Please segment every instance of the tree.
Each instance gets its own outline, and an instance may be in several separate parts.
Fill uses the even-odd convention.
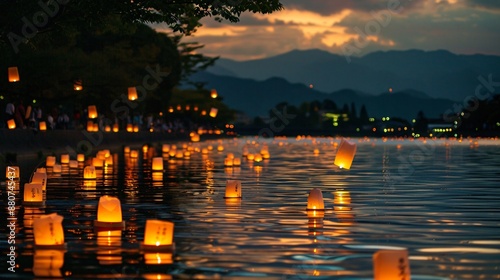
[[[74,0],[43,0],[39,1],[25,0],[13,1],[0,1],[0,8],[1,13],[0,22],[0,44],[10,45],[17,54],[20,45],[24,43],[31,44],[38,34],[53,31],[57,33],[70,33],[74,30],[91,30],[106,25],[109,16],[118,15],[122,23],[166,23],[171,29],[188,35],[195,31],[200,25],[200,19],[206,17],[214,17],[216,21],[228,20],[232,22],[237,22],[241,13],[249,11],[255,13],[270,13],[284,8],[278,0],[216,0],[212,1],[196,0],[178,0],[174,1],[158,0],[142,0],[126,1],[118,0],[96,1]]]
[[[369,116],[367,112],[367,110],[364,104],[363,104],[360,110],[360,116],[359,118],[362,123],[364,123],[368,122],[369,118]]]

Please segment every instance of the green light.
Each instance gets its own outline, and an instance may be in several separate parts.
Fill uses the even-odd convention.
[[[33,103],[36,103],[38,101],[35,99],[33,99]]]
[[[356,128],[356,131],[359,132],[360,130],[360,128]]]
[[[4,98],[4,96],[2,95],[0,95],[0,99],[3,100]]]
[[[412,123],[415,123],[417,121],[414,119],[412,119]]]

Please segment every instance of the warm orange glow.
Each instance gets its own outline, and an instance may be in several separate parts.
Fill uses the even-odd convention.
[[[58,278],[56,279],[63,278],[61,271],[61,269],[64,264],[64,250],[59,250],[51,249],[53,250],[45,249],[38,249],[34,250],[33,263],[33,272],[34,276],[41,278],[51,279]]]
[[[163,253],[157,252],[155,253],[146,253],[144,254],[144,258],[145,264],[149,265],[162,264],[172,264],[173,262],[171,253]],[[158,279],[156,280],[165,279],[171,279],[171,277],[169,278],[161,278],[161,274],[160,276],[159,274],[160,278],[156,277],[150,278],[148,279]]]
[[[226,182],[225,197],[226,198],[241,198],[242,196],[242,194],[241,181],[237,180],[229,180]]]
[[[231,158],[226,157],[224,160],[224,166],[228,167],[232,167],[233,165],[233,159]]]
[[[89,106],[88,107],[88,117],[89,119],[93,119],[97,118],[98,115],[96,106],[95,105],[91,105]]]
[[[154,157],[152,160],[152,170],[155,171],[162,171],[163,169],[163,158],[161,157]]]
[[[63,229],[62,224],[63,217],[56,213],[52,213],[52,214],[40,216],[38,219],[34,219],[33,226],[34,235],[34,239],[35,245],[49,246],[52,245],[64,245],[64,233]]]
[[[55,165],[56,163],[56,157],[54,156],[47,156],[46,161],[46,167],[51,167]]]
[[[201,113],[202,116],[205,116],[207,114],[206,110],[202,110]]]
[[[322,192],[320,189],[316,188],[315,188],[311,190],[308,197],[307,210],[324,210],[324,202]]]
[[[350,169],[353,160],[356,152],[356,144],[348,141],[344,139],[343,138],[338,149],[334,162],[334,164],[340,167],[341,168]]]
[[[60,160],[61,163],[64,164],[68,164],[70,159],[70,158],[69,154],[62,154]]]
[[[129,87],[128,90],[128,99],[132,101],[137,100],[138,96],[136,87]]]
[[[82,81],[80,80],[76,80],[78,81],[75,81],[73,85],[73,89],[76,91],[80,91],[83,90]]]
[[[43,202],[43,187],[41,183],[25,183],[24,188],[24,202]]]
[[[374,280],[410,280],[410,267],[408,259],[408,250],[378,250],[373,256],[373,260]]]
[[[94,126],[93,121],[89,120],[88,122],[87,120],[87,131],[89,132],[93,132],[94,128]]]
[[[110,125],[106,125],[104,131],[107,132],[111,132],[111,126]]]
[[[45,131],[47,130],[47,126],[45,121],[41,121],[39,124],[39,130],[41,131]]]
[[[241,159],[239,158],[233,158],[233,166],[240,166],[241,164]]]
[[[119,125],[118,124],[114,124],[112,129],[114,133],[115,132],[118,132],[119,130]]]
[[[98,205],[97,216],[97,222],[118,223],[122,223],[122,214],[120,200],[116,197],[105,195],[100,197]]]
[[[146,220],[145,230],[144,237],[144,245],[149,246],[169,246],[173,244],[174,223],[168,221],[156,220]]]
[[[85,159],[85,155],[83,154],[77,154],[77,161],[79,162],[83,162]]]
[[[139,125],[137,124],[136,123],[133,127],[133,132],[136,132],[136,134],[139,130]]]
[[[194,142],[199,142],[200,140],[200,135],[196,133],[193,133],[192,137],[191,135],[191,141]]]
[[[20,79],[19,72],[17,67],[9,67],[8,70],[8,78],[9,82],[18,82]]]
[[[6,169],[6,178],[9,180],[14,179],[12,180],[16,180],[20,178],[20,170],[19,166],[7,166]]]
[[[210,117],[215,118],[217,116],[218,110],[217,108],[211,108],[210,113],[209,112]]]
[[[128,125],[127,123],[126,130],[128,132],[133,132],[133,124],[129,123]]]
[[[56,173],[61,173],[62,171],[62,166],[59,164],[55,164],[53,167],[53,172]]]
[[[210,94],[211,98],[213,98],[214,99],[218,97],[218,94],[216,90],[214,89],[212,89]]]
[[[16,128],[16,124],[14,119],[10,119],[12,120],[8,120],[7,123],[8,128],[11,129],[11,130]]]
[[[84,179],[96,179],[97,175],[96,174],[96,170],[94,166],[86,166],[83,173],[84,175]]]

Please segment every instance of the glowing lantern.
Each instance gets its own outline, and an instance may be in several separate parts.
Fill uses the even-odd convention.
[[[127,123],[126,130],[128,132],[133,132],[133,124],[129,123],[128,125]]]
[[[133,127],[133,132],[139,132],[139,125],[137,124],[136,123]]]
[[[132,101],[137,100],[138,96],[136,87],[129,87],[128,90],[128,99]]]
[[[95,123],[94,122],[92,131],[94,132],[98,132],[99,131],[99,127],[97,123]]]
[[[41,131],[45,131],[47,130],[47,126],[45,121],[41,121],[39,124],[39,130]]]
[[[136,150],[131,150],[130,153],[130,157],[133,158],[138,158],[138,151]]]
[[[209,112],[210,117],[215,118],[217,116],[218,110],[217,108],[211,108],[210,113]]]
[[[200,135],[196,133],[193,133],[193,135],[191,135],[191,141],[194,142],[199,142],[200,140]]]
[[[255,157],[255,155],[251,153],[249,153],[248,155],[247,153],[247,158],[249,161],[253,161]]]
[[[256,162],[260,162],[264,159],[263,158],[261,154],[255,154],[254,157],[253,161],[254,160]]]
[[[224,166],[228,167],[232,167],[233,165],[233,159],[231,158],[227,158],[227,156],[224,160]]]
[[[69,168],[78,168],[78,161],[76,160],[70,160],[69,163]]]
[[[87,120],[87,131],[89,132],[93,132],[94,128],[94,124],[93,121],[89,120],[88,122]]]
[[[96,174],[96,170],[94,166],[86,166],[83,171],[84,179],[96,179],[97,175]]]
[[[105,128],[105,132],[111,132],[111,126],[110,125],[106,125]]]
[[[73,87],[75,91],[79,91],[83,90],[82,81],[80,80],[78,80],[74,82]]]
[[[56,173],[61,173],[62,171],[62,166],[59,164],[55,164],[53,167],[53,172]]]
[[[77,154],[77,161],[79,162],[83,162],[85,159],[85,155],[83,154]]]
[[[19,72],[17,67],[9,67],[8,70],[8,78],[9,82],[18,82],[20,79]]]
[[[38,183],[25,183],[24,188],[24,204],[29,205],[43,205],[44,200],[43,199],[43,195],[42,184]]]
[[[68,164],[70,159],[70,158],[69,154],[62,154],[61,157],[60,162],[63,164]]]
[[[20,170],[19,166],[7,166],[6,169],[6,178],[9,180],[18,180],[20,177]]]
[[[307,210],[324,210],[324,202],[322,193],[320,189],[316,188],[315,188],[310,191],[308,198]]]
[[[202,110],[201,113],[202,116],[205,116],[207,114],[206,110]]]
[[[208,154],[208,149],[206,148],[202,148],[201,151],[202,154],[204,155]]]
[[[241,164],[241,159],[239,158],[233,158],[233,166],[240,166]]]
[[[410,280],[410,268],[408,258],[408,251],[404,249],[399,250],[380,250],[376,252],[373,256],[373,260],[374,280]]]
[[[154,220],[146,220],[145,230],[144,237],[144,242],[143,246],[149,248],[153,248],[157,249],[164,248],[172,248],[173,244],[174,223],[168,221]]]
[[[97,216],[97,220],[93,222],[95,227],[104,227],[106,228],[111,227],[124,227],[124,223],[122,220],[122,214],[120,200],[116,197],[105,195],[100,197],[98,205]]]
[[[168,153],[170,149],[170,145],[166,144],[162,144],[162,152],[164,153]]]
[[[61,247],[64,247],[64,233],[63,229],[62,224],[63,217],[56,213],[52,213],[52,214],[40,216],[38,219],[34,219],[33,225],[35,246]]]
[[[95,158],[92,158],[92,166],[97,167],[103,167],[104,163],[105,162],[101,159],[97,157],[93,157]]]
[[[226,183],[225,195],[224,198],[241,198],[242,196],[242,194],[241,181],[237,180],[228,180]]]
[[[114,133],[115,132],[118,132],[119,130],[119,125],[118,124],[114,124],[112,129]]]
[[[16,124],[14,119],[11,119],[7,121],[7,124],[8,128],[12,130],[16,128]]]
[[[54,250],[38,249],[34,250],[33,263],[33,272],[34,276],[42,278],[52,279],[56,279],[63,278],[62,274],[61,269],[64,264],[64,250]]]
[[[218,97],[218,94],[216,90],[214,89],[212,89],[210,94],[211,98],[213,98],[214,99]]]
[[[44,192],[46,191],[47,179],[47,174],[44,172],[35,172],[32,177],[30,183],[37,184],[41,184],[42,186],[42,191]]]
[[[336,165],[340,167],[341,168],[350,169],[352,162],[356,152],[356,145],[355,143],[351,143],[348,141],[344,139],[343,138],[339,147],[334,161],[334,165]]]
[[[313,155],[319,155],[320,152],[319,149],[315,148],[317,149],[314,149],[313,153],[315,154]]]
[[[89,119],[93,119],[97,118],[98,115],[96,106],[95,105],[91,105],[89,106],[88,107],[88,117]]]
[[[224,150],[224,146],[222,145],[218,145],[217,150],[217,151],[222,152]]]
[[[152,160],[152,170],[156,171],[160,171],[163,170],[163,158],[161,157],[154,157]]]

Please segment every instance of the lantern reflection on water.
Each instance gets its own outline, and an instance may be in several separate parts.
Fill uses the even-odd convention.
[[[35,246],[38,246],[50,248],[65,248],[64,237],[64,233],[63,229],[62,224],[63,217],[55,213],[51,213],[53,214],[39,216],[39,218],[34,220],[33,224],[34,234],[34,238]]]
[[[168,221],[156,220],[146,220],[143,248],[145,249],[160,250],[173,250],[174,248],[173,238],[174,228],[174,223]]]
[[[373,262],[374,280],[410,280],[410,267],[408,259],[408,252],[405,248],[400,250],[380,250],[373,254]]]
[[[173,262],[173,257],[171,253],[164,253],[156,252],[154,253],[144,253],[144,258],[145,264],[149,265],[162,264],[172,264]]]
[[[39,249],[35,249],[33,257],[33,272],[34,276],[39,277],[45,277],[53,279],[56,278],[60,278],[63,276],[61,270],[64,263],[64,258],[65,250],[55,250]]]

